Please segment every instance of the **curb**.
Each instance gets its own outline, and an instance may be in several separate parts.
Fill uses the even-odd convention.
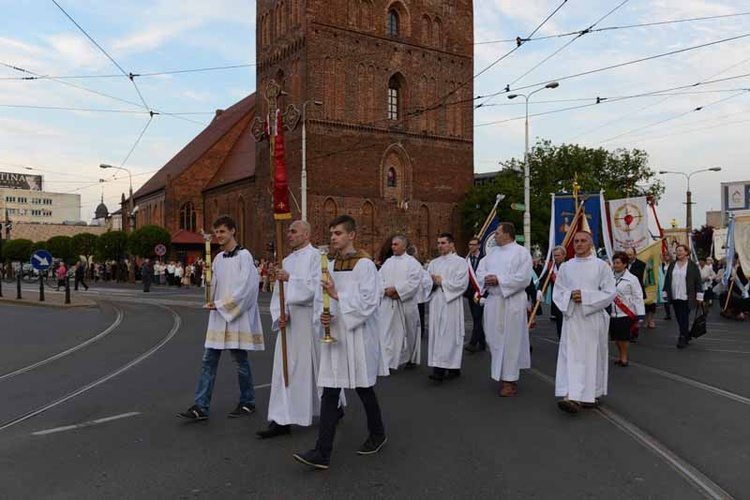
[[[63,309],[92,308],[98,308],[99,306],[96,302],[90,301],[81,303],[61,304],[46,301],[44,302],[34,301],[27,299],[19,299],[4,297],[0,297],[0,304],[10,304],[33,307],[41,307]]]

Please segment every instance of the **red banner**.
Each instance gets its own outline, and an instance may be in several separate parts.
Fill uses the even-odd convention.
[[[274,158],[273,179],[273,208],[274,214],[276,219],[292,217],[289,202],[289,194],[283,134],[283,125],[281,112],[277,109],[275,112],[275,126],[271,128],[271,134],[274,134],[273,151]]]

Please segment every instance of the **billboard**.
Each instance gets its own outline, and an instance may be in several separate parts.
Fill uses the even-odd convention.
[[[741,181],[737,182],[727,182],[721,184],[722,192],[722,207],[725,212],[737,210],[746,210],[750,209],[750,181]]]
[[[18,173],[0,172],[0,188],[23,189],[21,190],[42,191],[42,175],[31,175]]]

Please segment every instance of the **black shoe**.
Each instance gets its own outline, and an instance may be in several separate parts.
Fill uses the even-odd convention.
[[[479,349],[477,345],[471,344],[466,344],[463,349],[472,354],[473,354],[479,351]]]
[[[360,455],[371,455],[377,453],[384,445],[387,441],[387,437],[385,435],[379,436],[370,435],[360,448],[355,452]]]
[[[313,449],[306,452],[294,454],[293,458],[299,462],[317,469],[324,470],[329,469],[329,460],[323,457],[321,453],[317,449]]]
[[[271,421],[267,429],[261,431],[257,431],[256,434],[260,439],[267,439],[284,435],[287,435],[291,433],[291,425],[280,425],[273,421]]]
[[[452,379],[459,378],[461,375],[461,370],[459,369],[449,369],[445,377],[447,379]]]
[[[201,408],[196,405],[194,405],[184,412],[179,413],[178,416],[186,419],[196,421],[207,420],[208,416]]]
[[[679,349],[683,349],[688,346],[688,342],[681,338],[678,342],[676,346]]]
[[[668,315],[664,317],[664,320],[670,320],[672,319],[671,315]]]
[[[445,377],[446,376],[434,373],[428,376],[429,379],[436,382],[441,383],[444,381]]]
[[[255,413],[256,409],[254,404],[245,404],[247,405],[238,404],[238,406],[231,412],[227,416],[230,418],[237,418],[249,415]]]
[[[415,369],[418,365],[416,363],[409,361],[404,365],[404,369],[407,370]]]

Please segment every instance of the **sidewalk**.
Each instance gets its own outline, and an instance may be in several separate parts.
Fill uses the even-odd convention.
[[[65,304],[65,293],[45,290],[45,302],[39,302],[39,291],[32,292],[27,289],[23,289],[22,299],[16,299],[16,287],[11,288],[3,286],[3,297],[0,297],[0,304],[11,304],[29,306],[35,306],[57,308],[87,308],[98,307],[97,303],[79,292],[71,292],[71,304]]]

